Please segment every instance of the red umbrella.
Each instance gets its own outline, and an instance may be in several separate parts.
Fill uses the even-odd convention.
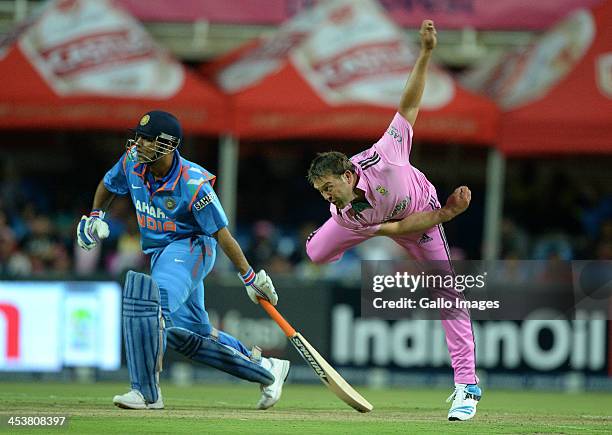
[[[319,137],[341,139],[346,138],[372,140],[379,138],[393,117],[405,82],[416,57],[416,50],[404,41],[403,35],[377,4],[368,0],[353,1],[339,0],[326,2],[296,16],[284,25],[272,36],[258,40],[203,67],[202,71],[216,82],[231,98],[234,115],[232,130],[241,137],[260,138]],[[467,91],[455,82],[449,74],[432,66],[419,118],[415,126],[415,136],[422,140],[485,144],[495,143],[498,110],[490,100]]]
[[[2,79],[0,90],[0,129],[110,129],[123,130],[137,121],[142,114],[152,109],[161,109],[174,113],[181,121],[185,131],[190,133],[209,134],[225,131],[229,126],[227,101],[220,92],[183,67],[179,62],[157,47],[138,22],[107,0],[56,0],[48,4],[42,13],[32,18],[12,35],[0,48],[0,75]]]

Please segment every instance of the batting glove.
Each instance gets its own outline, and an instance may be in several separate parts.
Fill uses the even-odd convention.
[[[278,297],[271,279],[264,270],[260,270],[256,275],[251,267],[249,270],[244,275],[238,274],[245,286],[248,296],[255,304],[259,304],[258,298],[267,299],[272,305],[276,305],[278,301]]]
[[[88,251],[96,247],[99,241],[108,237],[110,232],[108,225],[104,220],[105,213],[101,210],[92,210],[89,216],[83,215],[77,227],[77,241],[79,246],[84,250]]]

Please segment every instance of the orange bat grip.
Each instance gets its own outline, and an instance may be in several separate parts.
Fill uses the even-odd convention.
[[[259,298],[259,302],[262,307],[268,314],[279,326],[287,337],[293,337],[296,333],[295,329],[289,324],[275,308],[274,306],[267,301]]]

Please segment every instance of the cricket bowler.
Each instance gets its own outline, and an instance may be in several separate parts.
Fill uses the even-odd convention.
[[[179,122],[171,113],[155,110],[145,114],[136,126],[134,139],[128,139],[126,152],[101,180],[95,192],[91,214],[81,218],[77,228],[77,242],[82,249],[90,250],[110,234],[104,217],[116,195],[129,195],[134,203],[144,254],[151,254],[151,275],[128,271],[123,294],[123,332],[131,389],[128,393],[115,396],[113,401],[116,406],[126,409],[164,409],[159,379],[166,344],[191,360],[205,364],[260,385],[261,396],[256,408],[268,409],[280,399],[283,384],[289,372],[289,361],[263,357],[256,346],[251,352],[238,339],[213,327],[210,323],[204,300],[204,278],[212,271],[218,244],[236,267],[250,299],[257,304],[260,297],[276,305],[278,298],[272,281],[265,271],[254,272],[227,226],[229,221],[212,187],[216,177],[202,167],[181,157],[177,149],[182,139],[182,130]]]
[[[442,225],[467,209],[471,198],[471,191],[465,186],[458,187],[448,199],[444,207],[440,206],[435,188],[421,171],[411,165],[410,158],[413,130],[425,85],[429,60],[437,42],[433,21],[424,19],[420,31],[421,50],[402,94],[398,110],[386,132],[372,147],[350,158],[339,152],[320,153],[312,162],[308,174],[308,180],[330,204],[331,217],[307,239],[306,252],[314,263],[328,263],[340,259],[345,251],[363,241],[376,236],[388,236],[405,249],[411,258],[418,260],[441,260],[447,262],[448,270],[452,273],[451,258]],[[472,419],[476,412],[476,406],[482,395],[475,371],[475,350],[473,333],[469,311],[463,308],[452,320],[442,312],[442,322],[454,372],[455,389],[447,401],[453,401],[447,416],[451,421]],[[464,298],[463,293],[457,293],[458,298]]]

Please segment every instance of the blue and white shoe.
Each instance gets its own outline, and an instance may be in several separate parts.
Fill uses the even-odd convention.
[[[455,391],[450,395],[446,401],[447,402],[453,401],[448,414],[448,421],[463,421],[471,419],[476,413],[476,407],[478,402],[482,396],[482,392],[478,385],[474,384],[467,385],[465,384],[455,384]]]
[[[270,372],[273,374],[275,379],[274,383],[268,386],[261,385],[260,388],[262,392],[261,398],[257,404],[257,409],[265,410],[273,406],[280,399],[284,382],[285,382],[288,376],[290,368],[290,362],[286,360],[282,360],[274,358],[268,358],[268,360],[271,364]]]

